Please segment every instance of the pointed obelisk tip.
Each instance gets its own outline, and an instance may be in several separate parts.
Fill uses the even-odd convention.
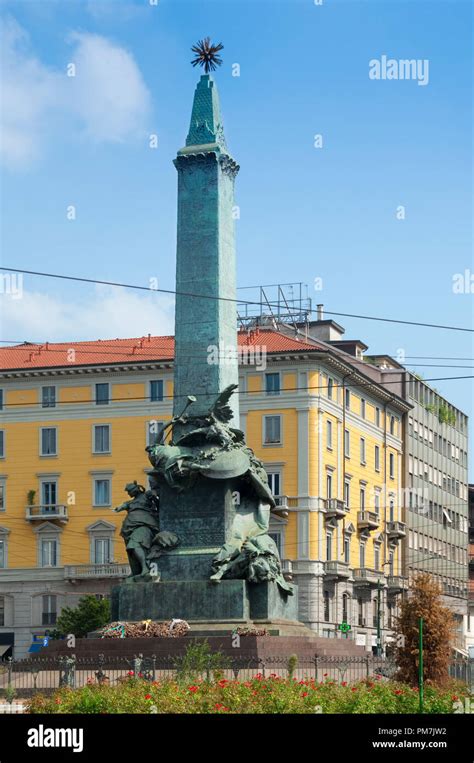
[[[190,126],[185,146],[201,146],[215,144],[222,149],[226,149],[226,143],[223,130],[218,93],[216,84],[209,73],[222,64],[222,58],[216,53],[223,48],[222,44],[212,45],[208,37],[197,43],[192,49],[196,56],[191,63],[195,66],[202,66],[205,72],[200,78],[195,91]]]

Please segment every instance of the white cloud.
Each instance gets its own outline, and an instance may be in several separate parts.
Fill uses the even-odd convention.
[[[59,128],[73,136],[79,130],[87,139],[100,142],[118,142],[145,134],[146,122],[150,110],[151,98],[140,71],[131,53],[103,36],[83,33],[74,33],[69,36],[73,48],[63,70],[55,70],[42,63],[32,50],[27,32],[11,17],[5,17],[0,26],[2,40],[1,135],[1,154],[6,165],[13,169],[25,169],[40,157],[47,142],[53,140]],[[68,77],[66,70],[67,63],[75,63],[76,77]]]
[[[1,135],[1,152],[8,166],[22,168],[28,165],[37,158],[46,128],[46,117],[58,104],[58,94],[60,90],[60,77],[41,63],[29,50],[27,33],[9,16],[2,21],[0,27],[2,43],[0,105],[2,126]]]
[[[8,294],[1,294],[0,299],[0,318],[3,336],[10,341],[61,341],[88,340],[102,338],[130,337],[146,335],[165,335],[173,333],[173,300],[164,296],[151,293],[144,295],[116,287],[96,286],[88,298],[81,301],[76,297],[72,299],[62,296],[24,290],[21,298],[13,298]]]
[[[122,141],[131,135],[138,135],[142,131],[150,105],[149,94],[133,57],[129,52],[99,35],[76,33],[70,37],[77,44],[70,61],[75,64],[76,76],[68,78],[70,107],[76,114],[88,137],[96,141]]]

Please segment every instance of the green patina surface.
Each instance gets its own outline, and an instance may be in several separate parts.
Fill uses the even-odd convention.
[[[236,267],[233,211],[234,201],[234,180],[239,168],[226,149],[216,85],[209,75],[202,75],[195,92],[190,127],[185,147],[179,151],[175,163],[178,173],[178,206],[176,283],[175,334],[174,413],[179,414],[183,407],[187,395],[196,395],[197,401],[192,408],[193,416],[207,412],[219,392],[229,385],[238,383],[238,363],[209,363],[211,346],[236,350],[236,302],[214,299],[218,297],[236,300]],[[238,398],[235,394],[231,402],[234,412],[234,422],[238,427]],[[184,296],[179,293],[205,295],[212,298]]]

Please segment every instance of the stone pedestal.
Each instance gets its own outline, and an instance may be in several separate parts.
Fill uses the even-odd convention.
[[[139,621],[147,619],[162,621],[178,618],[188,621],[191,625],[199,623],[217,631],[224,622],[230,631],[233,626],[261,621],[268,623],[287,621],[293,623],[298,621],[297,604],[297,591],[292,595],[285,595],[274,581],[253,584],[243,580],[224,580],[217,582],[193,579],[143,583],[139,582],[122,584],[112,589],[112,621]]]

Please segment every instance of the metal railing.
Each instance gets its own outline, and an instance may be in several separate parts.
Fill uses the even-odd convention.
[[[92,683],[97,684],[118,685],[133,676],[149,681],[176,680],[179,676],[176,656],[145,656],[139,655],[133,658],[98,654],[93,657],[40,657],[21,660],[8,659],[0,662],[0,697],[4,698],[9,691],[14,690],[17,703],[37,693],[51,694],[63,687],[79,688]],[[297,680],[333,681],[337,683],[356,682],[371,676],[380,680],[395,678],[398,667],[393,659],[368,654],[364,656],[307,656],[299,659],[296,668],[292,674]],[[226,659],[218,673],[223,677],[243,681],[250,680],[258,675],[268,677],[272,675],[285,678],[289,675],[288,656],[263,657],[234,656]],[[474,660],[467,658],[451,660],[449,671],[451,677],[463,681],[474,690]],[[200,673],[202,679],[213,679],[212,667]]]

